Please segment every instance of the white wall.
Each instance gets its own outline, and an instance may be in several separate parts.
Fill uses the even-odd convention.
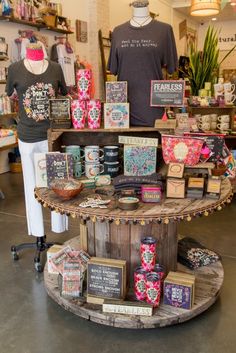
[[[63,16],[64,16],[71,20],[71,22],[72,30],[75,31],[75,23],[76,19],[88,22],[88,31],[89,29],[89,11],[88,0],[58,0],[52,2],[57,2],[62,4],[62,10]],[[76,53],[79,54],[81,60],[83,59],[90,60],[89,55],[89,47],[88,43],[80,43],[76,41],[76,37],[74,33],[73,35],[69,35],[69,39],[75,49]]]

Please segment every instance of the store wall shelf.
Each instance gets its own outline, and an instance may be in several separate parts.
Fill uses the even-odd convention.
[[[18,115],[18,113],[14,112],[13,113],[7,114],[0,114],[0,118],[16,118]]]
[[[28,26],[37,28],[38,30],[43,29],[44,29],[55,32],[66,34],[73,34],[74,32],[67,30],[61,29],[56,27],[52,27],[48,26],[43,23],[38,23],[30,21],[22,20],[11,17],[4,16],[0,16],[0,21],[4,21],[8,22],[15,23]]]
[[[16,143],[8,145],[1,147],[0,146],[0,151],[2,151],[14,148],[18,146],[18,145],[17,141]]]
[[[6,84],[6,81],[4,80],[0,80],[0,84]]]

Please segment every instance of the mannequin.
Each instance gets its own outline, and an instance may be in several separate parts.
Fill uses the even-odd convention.
[[[66,95],[67,91],[62,71],[60,65],[44,59],[44,54],[42,46],[38,44],[29,44],[26,49],[26,58],[9,66],[8,77],[6,87],[6,91],[9,97],[16,91],[19,99],[19,122],[17,127],[18,135],[18,141],[21,158],[23,173],[25,197],[26,214],[28,229],[28,234],[37,237],[37,241],[42,242],[45,236],[43,220],[42,207],[34,197],[35,180],[34,157],[34,153],[48,153],[47,131],[50,126],[48,112],[49,98],[55,98],[59,90],[61,94]],[[67,230],[67,218],[53,212],[51,213],[52,231],[59,233]]]
[[[118,26],[113,30],[111,44],[111,48],[108,63],[108,69],[112,74],[117,75],[118,81],[128,81],[128,100],[130,104],[130,123],[134,126],[154,126],[155,120],[161,118],[164,112],[164,108],[154,107],[150,107],[150,94],[151,80],[163,80],[162,68],[165,67],[170,75],[178,68],[178,61],[176,47],[172,27],[168,24],[152,19],[150,15],[148,6],[149,2],[146,0],[138,0],[131,3],[132,9],[132,16],[131,20]]]
[[[152,16],[151,18],[150,14],[147,4],[148,6],[148,1],[144,1],[140,2],[141,1],[136,1],[131,4],[133,7],[132,13],[132,17],[130,21],[130,24],[135,27],[141,27],[144,25],[146,25],[152,21]]]

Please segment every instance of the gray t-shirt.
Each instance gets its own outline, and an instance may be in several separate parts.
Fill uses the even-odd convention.
[[[22,60],[9,66],[6,88],[6,92],[8,96],[11,96],[16,88],[19,100],[19,122],[17,128],[18,136],[21,141],[30,143],[42,141],[47,139],[47,131],[50,126],[49,117],[49,99],[56,97],[59,92],[63,95],[67,95],[67,90],[62,70],[59,64],[49,61],[48,66],[45,72],[39,75],[36,75],[28,71],[25,66],[23,60]]]
[[[128,81],[128,99],[130,103],[130,109],[131,125],[148,126],[154,126],[155,120],[159,118],[163,115],[163,108],[150,107],[150,96],[151,80],[159,80],[163,79],[162,71],[162,67],[166,66],[168,72],[171,74],[177,69],[178,61],[175,41],[172,28],[169,24],[154,20],[153,19],[150,23],[142,27],[134,27],[128,22],[118,26],[114,30],[112,34],[111,49],[108,64],[108,69],[112,73],[118,76],[118,81]]]

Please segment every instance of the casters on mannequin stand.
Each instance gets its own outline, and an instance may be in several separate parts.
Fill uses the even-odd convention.
[[[38,272],[42,272],[43,270],[43,265],[42,265],[40,260],[40,256],[42,252],[48,249],[55,244],[59,244],[58,243],[50,242],[46,242],[46,236],[42,237],[37,237],[35,243],[24,243],[14,246],[16,245],[11,246],[11,252],[13,260],[15,261],[19,260],[19,256],[18,252],[24,249],[27,249],[32,248],[36,250],[34,260],[34,266],[36,271]]]

